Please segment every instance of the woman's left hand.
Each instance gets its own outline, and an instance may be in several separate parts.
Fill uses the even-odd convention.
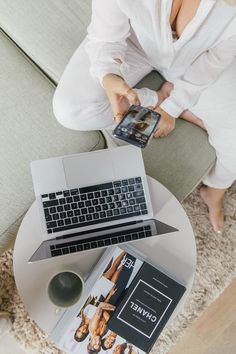
[[[161,137],[165,137],[172,132],[175,128],[175,119],[166,112],[159,107],[157,107],[153,110],[157,112],[161,115],[161,118],[157,126],[156,133],[155,131],[154,135],[156,138]]]

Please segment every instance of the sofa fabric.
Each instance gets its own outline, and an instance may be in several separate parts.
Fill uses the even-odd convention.
[[[68,61],[85,36],[87,27],[91,16],[91,0],[42,0],[38,1],[26,0],[0,0],[0,28],[33,60],[53,81],[57,83]]]
[[[54,87],[37,71],[33,67],[6,37],[0,33],[0,65],[1,69],[0,78],[0,192],[0,252],[8,247],[8,237],[13,240],[18,221],[28,208],[34,199],[30,169],[30,161],[45,158],[105,148],[105,143],[102,134],[96,131],[90,132],[79,132],[66,129],[59,125],[53,115],[51,102],[54,91]]]

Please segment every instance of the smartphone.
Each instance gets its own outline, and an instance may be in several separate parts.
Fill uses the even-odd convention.
[[[113,136],[141,148],[145,148],[154,133],[161,116],[160,114],[147,108],[142,106],[132,105],[124,116],[121,121],[113,131]]]

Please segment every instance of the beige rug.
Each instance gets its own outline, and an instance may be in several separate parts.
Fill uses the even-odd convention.
[[[236,275],[236,184],[227,192],[225,200],[225,210],[226,218],[224,235],[220,236],[216,235],[212,230],[208,221],[206,208],[199,197],[199,190],[197,189],[186,199],[183,205],[191,221],[195,233],[197,246],[198,258],[198,262],[195,281],[193,289],[184,309],[166,329],[162,333],[153,349],[152,354],[164,354],[168,353],[170,349],[183,335],[194,319],[200,316],[213,300],[217,298],[229,284]],[[28,353],[47,354],[57,354],[61,353],[54,345],[47,340],[44,334],[28,316],[20,299],[15,286],[12,268],[12,251],[8,251],[4,255],[0,257],[0,310],[7,310],[12,314],[13,322],[11,332],[24,347]]]

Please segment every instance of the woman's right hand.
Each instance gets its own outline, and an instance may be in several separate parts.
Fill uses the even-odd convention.
[[[102,83],[107,95],[111,105],[113,111],[115,123],[119,123],[123,116],[128,110],[131,105],[140,105],[140,101],[137,94],[124,80],[124,79],[117,75],[113,74],[108,74],[104,76]]]

